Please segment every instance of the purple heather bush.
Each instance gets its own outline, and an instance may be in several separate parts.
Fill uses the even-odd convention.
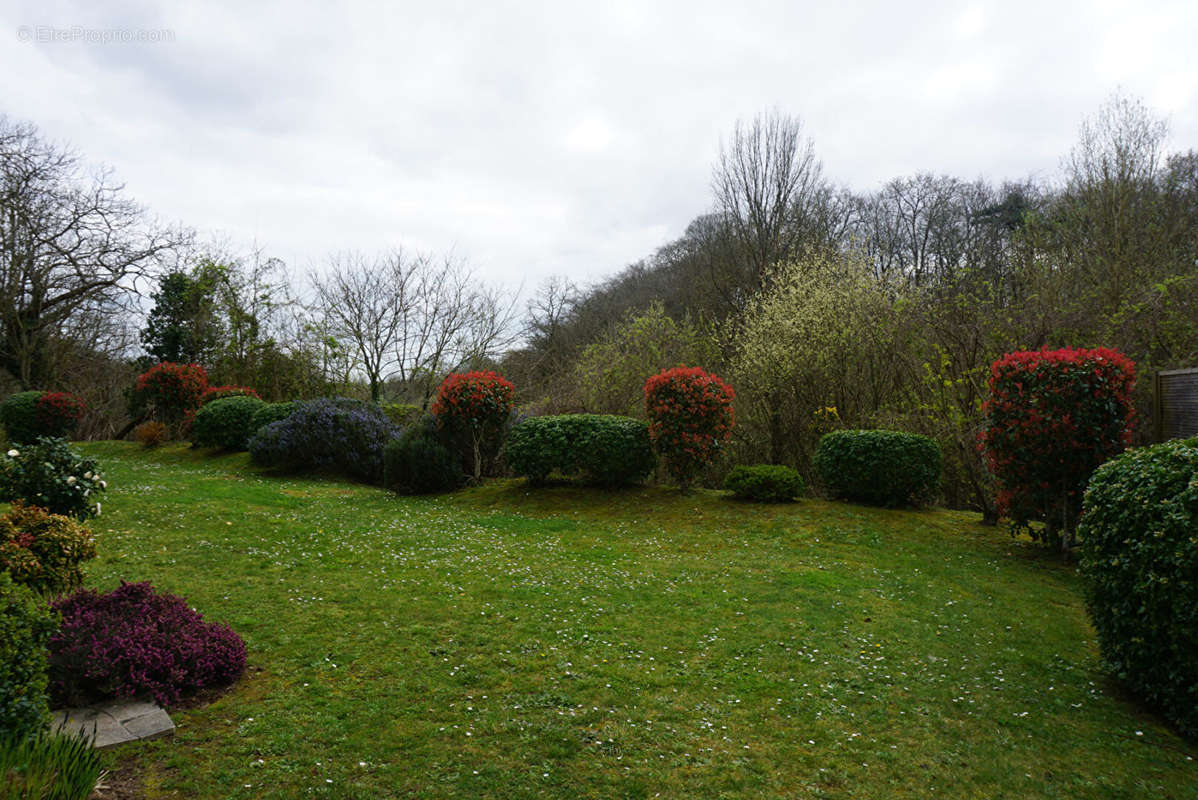
[[[325,398],[297,403],[288,418],[261,427],[250,440],[248,448],[254,462],[264,466],[291,472],[326,469],[344,474],[352,478],[374,484],[380,484],[383,476],[383,453],[386,445],[401,432],[378,406],[353,400]]]
[[[149,695],[165,707],[175,704],[188,692],[231,683],[244,671],[247,651],[241,638],[225,624],[208,623],[179,596],[155,592],[150,583],[123,583],[119,588],[105,594],[83,589],[52,603],[62,618],[61,626],[48,645],[51,696],[56,703],[71,705],[110,699]]]

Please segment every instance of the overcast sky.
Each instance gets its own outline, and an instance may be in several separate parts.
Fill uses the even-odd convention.
[[[1079,123],[1119,86],[1170,119],[1172,150],[1198,149],[1198,3],[921,2],[823,3],[668,2],[425,3],[80,3],[3,2],[0,60],[4,114],[39,125],[44,135],[114,168],[130,194],[158,215],[247,247],[255,242],[301,271],[340,249],[375,251],[399,245],[438,252],[453,248],[489,279],[530,289],[547,275],[566,274],[584,282],[607,276],[680,234],[689,220],[709,209],[711,164],[737,119],[771,107],[801,116],[829,176],[862,191],[916,170],[988,178],[1053,177],[1076,138]],[[136,42],[98,42],[113,29]]]

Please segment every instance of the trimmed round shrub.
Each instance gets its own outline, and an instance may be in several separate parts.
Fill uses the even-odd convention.
[[[37,423],[37,404],[44,393],[40,391],[26,391],[11,395],[0,403],[0,422],[4,427],[9,443],[22,444],[33,441],[39,434]]]
[[[191,428],[191,439],[197,447],[216,447],[236,451],[245,450],[249,440],[258,428],[254,424],[256,413],[266,404],[256,397],[237,395],[215,399],[200,407],[196,412]]]
[[[52,513],[87,519],[100,513],[99,496],[108,486],[99,473],[96,461],[72,450],[64,439],[38,438],[34,443],[11,448],[0,455],[0,499],[43,508]]]
[[[0,570],[8,572],[15,581],[43,594],[58,594],[74,588],[82,582],[81,562],[96,557],[95,541],[90,531],[70,517],[51,513],[35,506],[27,506],[18,501],[10,511],[0,516]]]
[[[397,436],[399,431],[376,405],[355,400],[327,398],[296,403],[292,412],[286,419],[268,424],[257,430],[249,441],[248,448],[253,461],[259,465],[290,472],[300,472],[312,470],[331,470],[352,478],[377,485],[381,484],[383,476],[383,451],[388,442]]]
[[[699,368],[679,366],[650,377],[644,385],[646,415],[649,421],[649,435],[654,448],[664,459],[668,471],[684,489],[708,466],[718,457],[734,426],[733,390],[718,377]]]
[[[254,432],[268,424],[286,419],[294,411],[296,404],[292,402],[280,402],[276,403],[265,403],[256,410],[251,424]]]
[[[504,455],[508,465],[517,475],[525,476],[533,483],[543,482],[554,469],[566,476],[580,475],[597,484],[608,486],[626,485],[642,481],[652,473],[656,463],[656,456],[651,445],[647,423],[630,417],[576,414],[527,418],[512,428],[506,440]]]
[[[1198,449],[1198,438],[1131,450],[1096,469],[1084,497],[1084,511],[1079,529],[1087,609],[1096,631],[1102,655],[1111,672],[1140,697],[1172,719],[1185,734],[1198,737]]]
[[[400,494],[425,494],[451,491],[461,487],[465,481],[460,459],[439,440],[436,419],[427,417],[408,428],[398,437],[387,444],[384,451],[384,486]]]
[[[1013,352],[994,362],[989,383],[990,395],[984,408],[987,419],[983,442],[991,469],[999,485],[998,510],[1010,519],[1013,533],[1021,531],[1052,544],[1068,545],[1080,514],[1085,487],[1095,468],[1126,448],[1130,441],[1134,411],[1131,393],[1135,383],[1135,364],[1116,351],[1103,348],[1091,350],[1075,349]],[[1032,520],[1046,523],[1044,527],[1031,527]]]
[[[804,486],[802,479],[798,472],[789,467],[778,465],[740,465],[733,468],[725,478],[724,489],[731,491],[736,498],[749,501],[773,503],[790,502],[803,492]]]
[[[439,425],[450,436],[465,434],[471,442],[466,457],[475,481],[481,477],[485,452],[498,449],[503,428],[510,418],[514,402],[514,386],[510,381],[492,370],[450,374],[440,385],[431,411]]]
[[[52,604],[62,617],[61,627],[48,642],[50,689],[52,698],[65,705],[87,704],[102,700],[148,695],[166,707],[174,704],[191,691],[229,684],[245,670],[246,648],[240,637],[226,625],[207,622],[179,596],[155,592],[150,583],[126,583],[106,594],[83,589]]]
[[[231,385],[221,385],[217,386],[209,386],[199,395],[198,406],[202,407],[215,400],[236,397],[247,397],[261,399],[257,391],[251,387]]]
[[[28,734],[40,729],[49,719],[47,697],[47,667],[46,646],[57,626],[55,616],[46,603],[29,589],[14,582],[6,572],[0,572],[0,731]]]
[[[206,370],[198,364],[180,364],[169,362],[161,362],[140,375],[137,380],[133,397],[135,407],[169,423],[178,422],[199,406],[200,397],[208,385]]]
[[[828,433],[821,438],[812,463],[822,484],[833,497],[866,504],[894,507],[931,502],[938,489],[942,466],[942,454],[938,443],[930,437],[919,434],[882,430],[846,430]]]

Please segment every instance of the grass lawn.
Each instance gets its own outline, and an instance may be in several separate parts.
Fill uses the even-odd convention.
[[[1198,798],[1198,749],[1122,696],[1102,674],[1074,568],[962,513],[890,511],[808,500],[788,506],[751,506],[705,491],[686,496],[656,488],[610,493],[565,485],[533,491],[513,480],[434,499],[402,499],[376,489],[328,480],[283,479],[259,473],[244,456],[213,456],[176,446],[149,453],[127,443],[84,445],[101,463],[110,486],[102,517],[93,521],[101,556],[88,568],[88,584],[110,589],[121,580],[146,580],[185,597],[208,619],[229,622],[247,641],[251,669],[233,689],[208,706],[175,710],[176,737],[132,745],[106,757],[153,797],[838,798]]]

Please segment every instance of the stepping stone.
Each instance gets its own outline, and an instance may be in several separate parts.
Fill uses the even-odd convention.
[[[175,726],[164,709],[152,702],[137,700],[119,700],[107,704],[75,709],[62,709],[53,712],[52,729],[60,729],[69,734],[80,732],[92,740],[93,747],[103,749],[128,742],[173,735]]]

